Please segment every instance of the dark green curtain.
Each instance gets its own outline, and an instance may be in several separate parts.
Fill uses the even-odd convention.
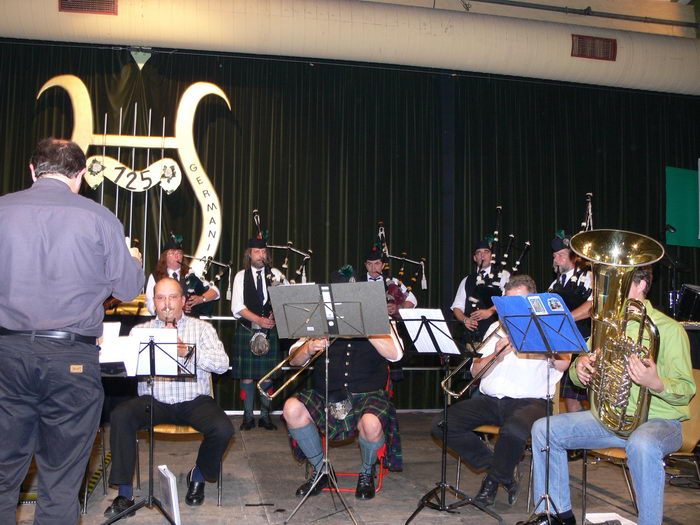
[[[217,97],[208,97],[199,105],[194,132],[199,156],[221,199],[224,222],[219,258],[238,266],[246,239],[254,233],[251,211],[258,208],[271,242],[313,249],[308,278],[323,282],[331,271],[349,262],[360,270],[365,252],[375,240],[378,221],[385,221],[391,251],[427,260],[429,290],[415,290],[421,306],[445,308],[451,304],[456,285],[470,269],[471,244],[494,229],[496,205],[503,205],[503,234],[514,233],[520,243],[530,239],[533,245],[524,267],[544,290],[551,278],[549,242],[557,228],[576,232],[583,217],[585,192],[594,192],[594,224],[599,227],[631,229],[663,239],[664,165],[695,169],[700,152],[700,98],[500,77],[254,57],[156,50],[140,72],[127,50],[3,40],[0,44],[0,99],[1,194],[30,186],[26,165],[34,143],[43,136],[70,137],[73,123],[69,99],[60,89],[51,89],[36,101],[39,86],[57,74],[75,74],[87,84],[93,104],[95,131],[112,133],[164,135],[172,136],[178,99],[191,82],[206,81],[219,85],[231,100],[231,110]],[[160,191],[131,195],[109,183],[86,194],[115,211],[133,236],[140,236],[146,221],[147,272],[153,268],[159,251],[156,245]],[[163,197],[163,232],[181,232],[191,250],[199,236],[201,218],[191,189],[185,180],[179,190]],[[398,406],[420,408],[439,406],[438,373],[412,372],[396,388]],[[120,150],[121,162],[140,169],[161,157],[161,151]],[[689,267],[681,282],[698,282],[697,251],[681,248],[677,253]],[[219,381],[218,396],[226,409],[239,406],[233,381]],[[657,303],[668,286],[666,269],[659,267],[653,298]],[[227,347],[231,339],[231,322],[217,326]],[[436,365],[435,358],[414,357],[412,365]],[[216,313],[229,314],[230,302],[221,300]],[[298,262],[290,260],[290,278]],[[177,159],[175,151],[163,153]]]

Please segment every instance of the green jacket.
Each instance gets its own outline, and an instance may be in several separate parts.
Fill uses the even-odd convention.
[[[649,301],[644,300],[648,315],[657,326],[660,338],[657,366],[658,373],[664,385],[664,389],[661,393],[648,389],[652,396],[650,403],[648,419],[672,419],[683,421],[691,418],[688,405],[697,390],[693,377],[690,354],[690,347],[689,340],[684,328],[677,322],[654,308]],[[627,413],[633,413],[636,406],[639,393],[639,385],[633,384],[631,390]],[[570,377],[574,384],[581,387],[585,387],[579,379],[575,366],[571,366],[569,370]],[[638,323],[630,322],[627,327],[627,335],[635,338],[638,331]]]

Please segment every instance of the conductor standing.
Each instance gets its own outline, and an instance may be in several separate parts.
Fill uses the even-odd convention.
[[[85,155],[78,145],[70,141],[50,138],[39,141],[28,165],[34,182],[29,189],[0,197],[0,264],[7,277],[0,282],[0,430],[4,443],[0,450],[0,523],[15,523],[19,489],[34,455],[37,461],[39,493],[33,523],[41,525],[69,525],[79,521],[78,493],[98,426],[103,397],[96,340],[102,333],[103,301],[111,295],[123,301],[130,301],[140,293],[144,280],[138,250],[126,248],[123,225],[106,208],[78,194],[86,168]]]

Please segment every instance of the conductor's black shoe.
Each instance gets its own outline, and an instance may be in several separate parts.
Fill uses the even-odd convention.
[[[317,484],[312,488],[312,486],[318,475],[315,471],[312,476],[296,490],[296,496],[302,497],[308,494],[310,496],[314,496],[318,494],[325,488],[329,486],[329,480],[327,474],[322,474]]]
[[[251,418],[247,417],[244,416],[243,422],[241,423],[240,427],[239,427],[241,431],[249,430],[255,427],[255,422],[254,418],[250,417]]]
[[[518,525],[576,525],[575,517],[563,518],[553,513],[549,519],[545,513],[541,513],[534,516],[526,521],[520,521],[515,524]]]
[[[520,484],[520,463],[515,467],[512,481],[508,483],[503,484],[508,494],[508,504],[513,505],[517,502],[520,492],[521,485]]]
[[[366,500],[372,499],[375,495],[374,475],[371,473],[364,474],[363,472],[358,475],[358,480],[355,493],[355,496],[357,499]]]
[[[124,496],[117,496],[112,502],[110,506],[104,511],[104,516],[109,518],[118,514],[122,512],[133,505],[135,500],[129,499]],[[131,517],[135,515],[135,511],[132,511],[123,517]]]
[[[483,506],[489,506],[494,504],[497,490],[499,483],[488,475],[484,479],[481,486],[480,490],[474,498],[474,502],[475,501]]]
[[[267,417],[261,417],[258,421],[258,427],[264,428],[267,430],[277,430],[277,425],[273,424],[269,416],[265,416]]]
[[[191,476],[192,472],[190,471],[187,476],[188,490],[185,497],[185,501],[187,505],[192,506],[199,506],[204,502],[205,496],[204,492],[205,488],[205,482],[192,481]]]

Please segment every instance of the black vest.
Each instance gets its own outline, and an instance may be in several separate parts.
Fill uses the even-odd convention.
[[[493,306],[493,302],[492,297],[503,295],[499,285],[500,280],[497,273],[494,276],[494,280],[491,280],[487,277],[483,283],[477,285],[477,273],[472,273],[467,276],[464,287],[466,296],[464,310],[465,315],[468,316],[476,309],[486,309]],[[498,319],[498,315],[494,314],[489,318],[479,321],[477,331],[479,338],[483,337],[490,325]],[[468,299],[472,297],[478,300],[475,305]]]
[[[558,279],[548,290],[551,293],[555,293],[561,296],[570,311],[574,310],[586,302],[593,290],[585,288],[584,284],[586,273],[582,273],[574,272],[573,277],[572,276],[563,287]],[[576,321],[576,326],[586,340],[591,335],[591,318]],[[575,276],[576,282],[572,281]]]
[[[332,401],[335,397],[331,392],[341,392],[346,389],[352,393],[360,393],[373,391],[385,388],[388,376],[388,362],[374,347],[366,338],[342,338],[336,340],[329,348],[329,395]],[[325,366],[324,359],[320,358],[314,363],[313,378],[314,389],[322,393],[325,388]]]
[[[263,305],[258,297],[256,285],[257,269],[252,268],[252,271],[246,270],[244,274],[243,289],[243,293],[244,303],[247,309],[259,316],[268,317],[272,309],[268,293],[267,302]],[[262,277],[266,282],[266,286],[270,287],[271,272],[267,267],[263,271]],[[239,321],[247,326],[250,326],[250,322],[242,318]],[[255,273],[255,278],[252,274]]]

